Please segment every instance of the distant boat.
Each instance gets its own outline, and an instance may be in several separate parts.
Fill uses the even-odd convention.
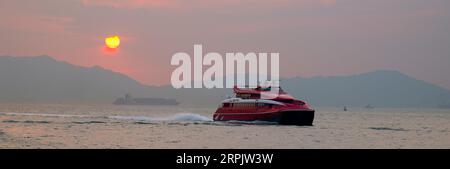
[[[369,104],[364,107],[367,109],[371,109],[375,108],[371,105]]]
[[[174,99],[156,98],[134,98],[129,94],[127,94],[123,97],[121,97],[117,99],[112,103],[115,105],[178,105],[179,103]]]
[[[441,109],[450,109],[450,104],[442,104],[440,105],[436,106]]]

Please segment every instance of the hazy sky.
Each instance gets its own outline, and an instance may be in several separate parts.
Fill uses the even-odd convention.
[[[169,66],[171,57],[175,52],[193,52],[193,44],[203,44],[204,52],[280,52],[281,75],[285,77],[299,76],[336,75],[355,74],[380,69],[398,70],[414,77],[443,86],[450,90],[450,0],[214,0],[40,0],[0,0],[0,55],[25,56],[49,55],[57,59],[84,66],[98,65],[115,71],[124,73],[146,84],[169,84],[171,71],[176,67]],[[116,54],[108,53],[103,50],[104,38],[109,35],[118,35],[122,37],[122,44]]]

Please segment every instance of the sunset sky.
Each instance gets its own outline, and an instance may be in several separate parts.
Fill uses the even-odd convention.
[[[21,56],[30,56],[47,55],[76,65],[89,66],[98,65],[114,71],[123,73],[145,84],[154,85],[169,84],[171,71],[176,67],[170,66],[171,55],[178,52],[186,52],[192,54],[194,44],[203,44],[204,52],[279,52],[280,56],[281,76],[286,77],[301,76],[305,77],[356,74],[379,69],[397,70],[412,76],[450,89],[450,0],[214,0],[48,0],[0,0],[0,55]],[[104,51],[104,37],[116,35],[121,37],[120,47],[114,52]]]

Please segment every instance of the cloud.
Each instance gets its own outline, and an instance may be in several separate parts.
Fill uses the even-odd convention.
[[[170,7],[175,5],[176,4],[174,0],[82,0],[83,4],[87,6],[103,6],[117,8],[132,8],[130,9],[139,8],[143,8],[164,7]]]
[[[337,1],[338,0],[319,0],[319,3],[323,5],[336,5]]]
[[[232,7],[267,7],[267,8],[283,6],[292,5],[312,6],[335,5],[337,0],[82,0],[82,3],[86,6],[103,6],[117,8],[135,9],[142,8],[163,8],[186,9],[195,9],[202,8],[202,9],[219,7],[223,8]],[[232,10],[232,8],[229,9]]]
[[[12,15],[8,16],[1,17],[2,21],[0,23],[0,27],[13,30],[17,30],[33,32],[59,33],[64,33],[68,32],[67,27],[73,22],[73,18],[69,17],[44,16],[44,15]]]

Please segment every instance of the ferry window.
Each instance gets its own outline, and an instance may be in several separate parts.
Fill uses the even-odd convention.
[[[223,103],[223,107],[230,107],[230,103]]]

